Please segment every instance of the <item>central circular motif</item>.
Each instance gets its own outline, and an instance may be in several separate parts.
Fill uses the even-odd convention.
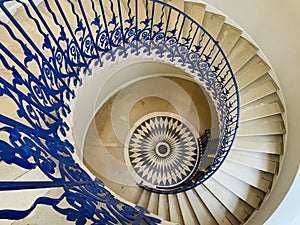
[[[199,135],[196,129],[190,124],[182,118],[175,114],[169,113],[152,113],[143,117],[134,124],[127,138],[125,149],[125,160],[133,176],[138,183],[152,187],[157,187],[170,188],[178,185],[189,179],[197,167],[200,156],[197,139]]]
[[[155,150],[156,154],[160,157],[167,157],[171,152],[171,148],[169,144],[165,142],[161,142],[156,145]]]

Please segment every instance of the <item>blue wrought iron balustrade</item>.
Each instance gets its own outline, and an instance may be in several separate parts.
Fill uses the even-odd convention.
[[[26,211],[10,210],[0,210],[0,218],[11,219],[23,219],[39,204],[51,205],[58,213],[65,215],[67,220],[74,221],[78,224],[85,224],[88,220],[96,224],[140,224],[142,220],[148,224],[160,224],[160,220],[147,214],[147,210],[124,203],[108,191],[102,182],[89,176],[74,159],[74,146],[65,138],[72,128],[65,120],[72,110],[68,104],[71,98],[75,98],[75,89],[81,85],[82,76],[91,75],[89,68],[92,62],[101,67],[108,61],[113,61],[118,57],[126,58],[129,54],[154,56],[185,70],[198,80],[211,97],[217,111],[220,125],[219,145],[215,159],[188,189],[205,181],[217,170],[229,152],[237,131],[239,114],[239,98],[237,84],[225,54],[213,37],[190,17],[172,6],[157,0],[147,0],[143,3],[139,0],[76,0],[44,0],[37,6],[33,0],[24,1],[14,0],[23,16],[19,17],[10,12],[6,5],[11,0],[0,0],[1,11],[8,17],[10,23],[0,22],[1,35],[0,50],[0,97],[8,98],[17,109],[11,117],[0,112],[0,134],[7,138],[0,141],[0,162],[21,167],[28,170],[39,168],[54,183],[64,183],[89,182],[83,185],[63,185],[65,192],[58,200],[45,197],[38,198],[32,207]],[[59,202],[66,199],[70,206],[67,211],[59,207]],[[18,184],[11,182],[11,189],[17,188]]]

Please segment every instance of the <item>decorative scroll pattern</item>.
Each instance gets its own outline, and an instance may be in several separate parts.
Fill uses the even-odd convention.
[[[127,0],[125,5],[118,0],[81,0],[75,1],[43,0],[38,7],[30,0],[15,0],[23,12],[23,17],[14,16],[5,6],[8,0],[0,0],[0,10],[10,19],[9,23],[0,22],[1,31],[0,54],[0,101],[4,101],[15,109],[8,114],[0,112],[0,155],[0,163],[12,164],[28,170],[39,168],[53,182],[62,182],[65,192],[57,199],[42,197],[36,200],[32,207],[25,211],[9,210],[0,210],[0,218],[11,219],[23,219],[39,204],[51,205],[56,211],[77,224],[84,224],[88,221],[94,224],[157,224],[161,221],[150,216],[145,209],[128,205],[115,198],[99,180],[93,180],[73,159],[74,147],[66,138],[72,128],[65,122],[72,109],[68,104],[71,98],[75,97],[75,89],[81,85],[81,77],[89,74],[89,66],[92,62],[101,67],[107,61],[114,61],[116,57],[126,57],[130,54],[155,56],[156,58],[183,68],[201,83],[212,99],[218,113],[220,125],[220,139],[218,152],[212,164],[196,183],[187,187],[188,189],[204,181],[214,173],[224,160],[230,149],[236,133],[239,114],[239,101],[237,85],[225,55],[215,40],[199,25],[189,17],[171,6],[157,0],[145,0],[146,11],[138,11],[141,0]],[[64,199],[70,204],[68,209],[59,208],[59,203]],[[91,184],[69,186],[68,182],[82,182],[91,182]],[[171,16],[176,19],[172,25],[168,22]]]

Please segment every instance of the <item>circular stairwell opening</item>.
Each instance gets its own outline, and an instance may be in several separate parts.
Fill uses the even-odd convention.
[[[199,144],[200,137],[209,129],[217,140],[219,125],[214,121],[218,121],[214,106],[200,86],[182,71],[169,65],[151,62],[146,62],[143,69],[162,67],[162,71],[171,71],[172,73],[157,73],[130,81],[120,89],[111,92],[108,98],[100,97],[104,100],[98,108],[87,132],[82,158],[85,165],[101,180],[111,189],[127,200],[134,202],[134,198],[140,190],[139,186],[146,184],[148,188],[156,188],[160,191],[183,184],[182,188],[186,186],[186,181],[195,175],[195,171],[200,169],[204,171],[213,161],[217,149],[210,148],[210,152],[201,150]],[[170,135],[164,139],[157,140],[157,137],[152,138],[156,141],[151,148],[151,154],[155,155],[158,163],[150,173],[148,166],[142,166],[145,171],[136,172],[130,163],[128,147],[132,131],[148,119],[159,117],[164,117],[164,124],[168,124],[174,134],[173,136],[163,131],[163,125],[156,124],[161,136]],[[143,173],[145,177],[156,176],[156,180],[152,183],[143,178]],[[128,65],[121,70],[128,70]],[[162,168],[160,175],[157,168]],[[178,155],[174,155],[174,147]],[[138,64],[130,67],[140,67]],[[163,161],[170,163],[168,164],[160,163]],[[184,132],[180,133],[179,126]],[[171,122],[165,119],[170,118]],[[181,123],[187,127],[182,127]],[[195,155],[191,154],[195,150]],[[140,160],[137,158],[132,161]],[[173,161],[169,162],[172,157]]]

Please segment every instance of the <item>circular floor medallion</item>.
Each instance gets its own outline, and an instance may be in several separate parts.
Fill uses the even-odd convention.
[[[134,124],[128,137],[125,146],[125,160],[127,165],[136,181],[140,184],[157,187],[171,188],[180,184],[189,179],[198,165],[198,160],[200,160],[200,153],[197,139],[199,135],[196,129],[184,119],[175,114],[169,113],[152,113],[143,117]]]

